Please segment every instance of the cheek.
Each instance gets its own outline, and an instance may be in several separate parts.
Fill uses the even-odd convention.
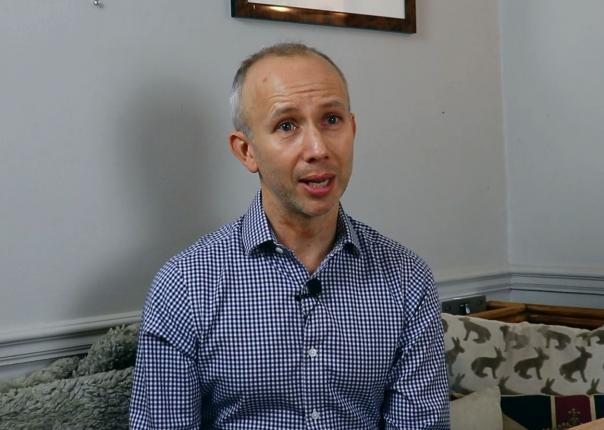
[[[347,165],[347,166],[352,164],[353,158],[353,146],[352,141],[347,141],[342,144],[342,145],[340,149],[340,153],[341,159],[343,164]]]
[[[265,176],[269,176],[275,178],[280,178],[283,180],[295,173],[295,162],[292,162],[292,159],[287,157],[287,154],[279,153],[281,154],[273,153],[271,154],[262,154],[262,156],[256,159],[261,173],[264,172]]]

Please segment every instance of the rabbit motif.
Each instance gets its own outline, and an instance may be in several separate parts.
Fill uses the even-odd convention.
[[[604,343],[604,329],[599,329],[592,331],[590,335],[590,340],[595,337],[599,339],[597,341],[596,343],[600,345],[603,345]]]
[[[552,385],[554,384],[555,380],[554,378],[547,378],[544,386],[541,388],[540,392],[547,395],[559,396],[561,394],[557,392],[552,389]]]
[[[506,386],[507,381],[509,378],[509,376],[505,376],[500,378],[498,384],[500,391],[502,395],[517,395],[522,393],[520,393],[510,389]]]
[[[528,336],[511,331],[510,330],[510,326],[505,325],[500,327],[501,332],[502,332],[505,343],[505,347],[504,351],[508,351],[508,347],[511,343],[515,343],[511,348],[517,349],[521,349],[529,344],[529,340]]]
[[[488,375],[483,371],[487,368],[490,368],[492,373],[493,378],[497,378],[496,373],[497,368],[501,365],[502,362],[506,360],[499,348],[494,347],[496,355],[495,357],[479,357],[473,360],[471,364],[471,368],[477,376],[481,377],[485,377]]]
[[[600,345],[604,344],[604,329],[600,329],[589,332],[588,332],[580,334],[579,337],[586,341],[588,346],[591,346],[591,339],[596,338],[598,339],[596,343]]]
[[[529,379],[533,377],[527,373],[530,368],[535,368],[538,379],[541,380],[542,378],[540,372],[541,369],[545,360],[549,359],[549,356],[543,352],[542,348],[538,347],[533,349],[537,352],[537,356],[518,361],[514,366],[514,371],[521,377],[525,379]]]
[[[546,341],[546,348],[550,348],[550,342],[554,339],[557,343],[556,349],[561,350],[565,348],[570,343],[571,339],[568,335],[551,329],[546,326],[541,326],[537,331],[545,337]]]
[[[591,346],[591,332],[585,332],[577,335],[577,337],[584,341],[589,346]]]
[[[448,330],[448,323],[445,319],[441,318],[441,320],[443,328],[444,333],[446,333]]]
[[[454,378],[453,382],[451,385],[451,391],[456,393],[465,394],[469,394],[473,391],[464,387],[461,383],[461,382],[465,376],[465,374],[456,374]]]
[[[464,317],[460,319],[463,323],[466,333],[465,338],[462,340],[467,341],[469,337],[472,332],[476,333],[477,337],[474,340],[475,343],[483,343],[490,339],[491,335],[490,331],[486,328],[470,320],[469,318]]]
[[[598,385],[600,380],[599,378],[597,379],[592,379],[590,389],[585,393],[588,395],[589,395],[604,394],[598,390]]]
[[[452,366],[456,359],[459,354],[465,352],[465,349],[461,345],[459,338],[453,337],[452,339],[454,344],[453,348],[447,351],[446,352],[446,361],[449,373],[451,376],[453,375],[452,370]]]
[[[569,382],[576,382],[576,379],[572,376],[576,372],[580,372],[581,377],[583,382],[587,382],[585,375],[585,371],[587,364],[588,359],[592,357],[592,354],[583,347],[578,346],[576,348],[580,353],[579,357],[561,365],[559,370],[561,375]]]

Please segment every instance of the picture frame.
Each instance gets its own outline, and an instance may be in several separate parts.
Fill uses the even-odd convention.
[[[415,0],[343,0],[337,1],[321,0],[231,0],[231,17],[263,19],[312,24],[358,28],[407,33],[416,33],[416,21]]]

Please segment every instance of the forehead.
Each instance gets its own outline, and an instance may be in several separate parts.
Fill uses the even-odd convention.
[[[311,53],[302,55],[284,56],[269,55],[251,66],[243,83],[242,94],[244,100],[256,104],[259,100],[278,98],[282,96],[295,96],[299,94],[309,94],[318,93],[325,96],[343,97],[348,105],[348,95],[345,82],[334,66],[320,56]]]

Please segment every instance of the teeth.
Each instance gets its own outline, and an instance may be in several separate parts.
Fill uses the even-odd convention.
[[[313,188],[321,188],[327,186],[328,182],[329,184],[329,179],[327,179],[320,182],[316,182],[310,181],[307,183]]]

